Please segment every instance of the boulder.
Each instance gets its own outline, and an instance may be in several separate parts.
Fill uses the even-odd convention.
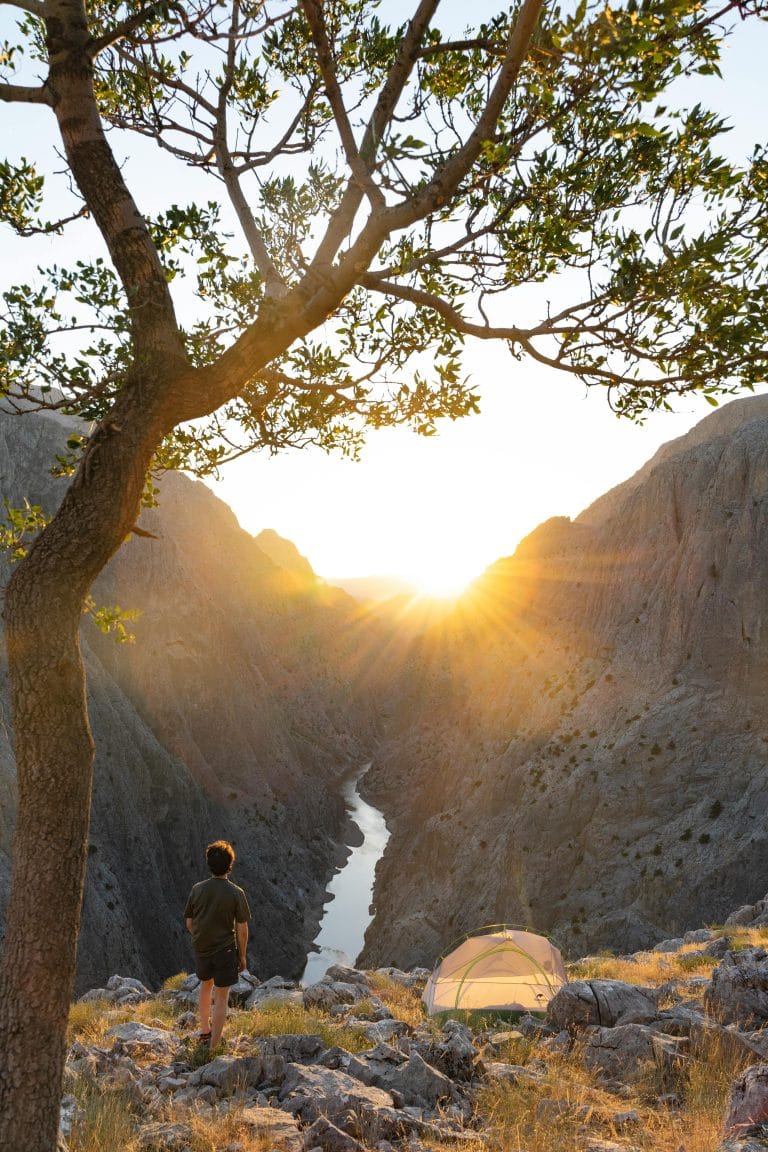
[[[388,1042],[397,1037],[407,1035],[411,1030],[410,1026],[403,1021],[395,1019],[385,1019],[380,1021],[370,1022],[353,1016],[348,1018],[347,1023],[349,1027],[359,1027],[369,1041],[374,1044],[378,1044],[382,1042]]]
[[[256,1087],[262,1082],[264,1071],[263,1063],[260,1056],[238,1057],[223,1054],[203,1066],[189,1076],[187,1084],[191,1087],[209,1086],[214,1088],[218,1096],[229,1096],[248,1087]]]
[[[417,1051],[412,1051],[407,1058],[395,1050],[383,1044],[367,1053],[351,1057],[346,1066],[345,1072],[366,1084],[382,1088],[399,1097],[404,1105],[433,1109],[440,1103],[453,1100],[457,1097],[457,1091],[452,1081],[443,1073],[429,1065]]]
[[[724,922],[724,926],[729,927],[746,926],[750,924],[758,913],[755,905],[743,905],[728,916]]]
[[[649,1065],[655,1064],[668,1073],[683,1057],[687,1046],[687,1041],[658,1034],[648,1027],[640,1024],[629,1024],[608,1028],[596,1028],[585,1038],[583,1053],[584,1062],[586,1066],[626,1085],[634,1084],[645,1076]]]
[[[125,1053],[130,1056],[153,1057],[157,1059],[169,1058],[177,1051],[179,1041],[176,1034],[166,1029],[148,1026],[135,1022],[130,1022],[117,1025],[107,1030],[104,1039],[113,1041],[112,1050],[116,1053]]]
[[[259,980],[248,972],[244,971],[238,975],[238,979],[236,984],[230,987],[229,1000],[230,1006],[239,1008],[245,1007],[255,990],[261,986]]]
[[[709,942],[713,938],[714,934],[713,929],[702,928],[687,931],[683,937],[684,944],[697,944]]]
[[[448,1020],[442,1030],[442,1036],[439,1040],[429,1036],[422,1040],[413,1040],[412,1047],[419,1051],[427,1063],[438,1069],[454,1081],[468,1081],[474,1078],[479,1058],[479,1053],[474,1043],[472,1035],[468,1027],[459,1021]]]
[[[287,1152],[301,1152],[306,1147],[312,1147],[312,1144],[305,1144],[304,1137],[295,1120],[281,1109],[267,1106],[263,1107],[249,1106],[242,1109],[238,1115],[239,1122],[246,1130],[249,1137],[253,1137],[262,1148],[278,1148]]]
[[[578,980],[564,985],[551,1000],[547,1012],[547,1021],[558,1031],[565,1029],[572,1030],[594,1025],[606,1028],[631,1024],[647,1024],[654,1020],[657,1014],[657,996],[655,990],[632,985],[616,980],[595,979],[590,981]]]
[[[262,984],[253,990],[245,1002],[244,1007],[249,1010],[256,1009],[268,1003],[280,1003],[284,1002],[302,1004],[302,989],[297,986],[288,986],[284,985],[271,987],[266,984]]]
[[[658,942],[651,951],[658,953],[676,953],[680,951],[685,942],[683,938],[673,938]]]
[[[755,1135],[755,1129],[764,1126],[768,1129],[768,1063],[760,1063],[750,1067],[732,1084],[724,1127],[726,1137],[732,1138]]]
[[[324,1117],[320,1117],[304,1132],[305,1148],[310,1149],[317,1147],[326,1152],[365,1152],[364,1146],[355,1138],[337,1127]]]
[[[720,965],[713,971],[711,983],[705,995],[705,1002],[709,1011],[722,1023],[733,1023],[743,1028],[756,1027],[768,1021],[768,953],[761,947],[735,952],[729,952],[724,956]]]
[[[339,1005],[350,1005],[369,997],[369,989],[367,985],[350,981],[330,980],[324,979],[304,989],[302,993],[303,1006],[310,1009],[319,1007],[325,1010],[329,1010]]]
[[[366,1085],[344,1072],[315,1065],[309,1066],[294,1064],[289,1067],[279,1095],[282,1108],[301,1118],[305,1124],[312,1123],[320,1116],[324,1116],[339,1127],[354,1134],[361,1123],[372,1118],[380,1108],[392,1108],[393,1102],[391,1094],[379,1088]]]
[[[376,975],[387,978],[400,985],[407,988],[412,988],[421,983],[425,983],[430,974],[428,969],[418,968],[405,972],[395,967],[383,967],[376,969]]]
[[[366,995],[371,987],[371,983],[368,974],[352,967],[338,964],[334,964],[327,969],[325,977],[328,981],[356,984],[366,989]]]

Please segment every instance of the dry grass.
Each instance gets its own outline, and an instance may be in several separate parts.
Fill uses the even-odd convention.
[[[708,975],[719,962],[716,958],[701,955],[701,945],[691,944],[674,953],[639,953],[635,961],[599,955],[584,958],[568,966],[569,979],[613,979],[640,986],[656,987],[692,972],[698,975]]]
[[[420,993],[405,987],[396,981],[383,974],[373,973],[370,978],[373,991],[378,998],[384,1002],[394,1017],[415,1028],[429,1020],[420,998]]]
[[[136,1022],[151,1027],[174,1029],[178,1017],[185,1008],[167,1000],[149,1000],[136,1004],[117,1006],[108,1001],[99,999],[91,1001],[77,1001],[70,1006],[67,1043],[77,1040],[86,1045],[102,1045],[107,1030],[121,1023]]]
[[[256,1009],[232,1011],[228,1019],[227,1034],[257,1037],[304,1034],[318,1035],[326,1046],[338,1045],[352,1052],[360,1052],[371,1046],[362,1029],[347,1026],[334,1020],[326,1013],[318,1009],[311,1011],[294,1002],[286,1001],[266,1002]]]
[[[136,1108],[128,1094],[122,1088],[100,1085],[90,1078],[82,1077],[77,1082],[74,1091],[79,1107],[72,1129],[69,1142],[70,1152],[105,1152],[109,1151],[132,1152],[138,1148],[138,1131],[140,1123]]]
[[[91,1078],[81,1077],[75,1087],[79,1110],[72,1128],[69,1144],[70,1152],[137,1152],[141,1146],[140,1131],[142,1125],[141,1108],[132,1103],[130,1096],[122,1089],[111,1086],[103,1086]],[[247,1152],[266,1152],[275,1145],[268,1132],[261,1133],[245,1120],[243,1107],[233,1104],[225,1111],[168,1108],[161,1122],[183,1125],[189,1132],[188,1152],[215,1152],[236,1142]],[[144,1116],[143,1124],[156,1122]]]
[[[182,971],[170,977],[163,982],[162,987],[162,991],[178,991],[186,980],[189,978],[189,973]]]
[[[275,1147],[275,1142],[268,1132],[259,1133],[250,1122],[245,1122],[244,1107],[233,1104],[226,1110],[169,1109],[166,1118],[168,1123],[180,1123],[190,1130],[189,1152],[215,1152],[229,1145],[238,1144],[247,1152],[264,1152]]]
[[[480,1113],[487,1118],[487,1130],[492,1148],[510,1152],[554,1152],[558,1149],[579,1152],[594,1137],[628,1143],[647,1152],[712,1152],[719,1144],[730,1085],[748,1061],[727,1038],[713,1032],[697,1044],[675,1074],[675,1083],[663,1082],[659,1068],[650,1065],[646,1075],[627,1096],[618,1097],[602,1088],[598,1079],[583,1067],[577,1052],[569,1057],[553,1056],[536,1049],[510,1051],[511,1063],[522,1063],[532,1056],[544,1058],[536,1065],[545,1069],[542,1081],[488,1086],[478,1100]],[[683,1102],[678,1110],[658,1102],[658,1092],[672,1089]],[[638,1120],[628,1127],[616,1122],[622,1113],[636,1111]]]

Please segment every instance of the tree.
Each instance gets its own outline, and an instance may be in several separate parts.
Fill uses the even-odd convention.
[[[725,22],[760,13],[761,3],[630,0],[616,7],[582,0],[566,10],[529,0],[453,40],[435,25],[439,0],[414,0],[414,15],[399,28],[385,25],[373,0],[164,0],[2,0],[19,11],[16,38],[0,49],[0,100],[35,104],[56,123],[75,200],[63,219],[46,220],[46,185],[29,161],[0,164],[0,214],[20,235],[56,234],[85,215],[96,227],[106,254],[46,269],[4,293],[0,391],[19,411],[56,406],[94,422],[60,465],[72,478],[60,507],[13,572],[4,605],[19,787],[19,806],[0,992],[0,1145],[8,1152],[49,1152],[54,1147],[87,842],[93,752],[77,633],[92,582],[135,525],[153,471],[182,466],[203,475],[243,451],[309,444],[355,453],[367,428],[404,423],[429,436],[438,418],[474,412],[477,396],[461,375],[461,349],[467,337],[504,340],[515,358],[528,356],[606,390],[616,411],[635,417],[678,394],[750,388],[765,377],[768,160],[759,147],[742,170],[717,155],[717,139],[727,126],[705,108],[668,106],[686,77],[716,71]],[[109,141],[132,134],[149,138],[169,157],[211,179],[211,200],[142,217]],[[527,286],[551,281],[572,301],[530,319]]]

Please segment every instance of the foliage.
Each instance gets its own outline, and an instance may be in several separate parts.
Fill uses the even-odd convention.
[[[25,500],[22,507],[14,507],[4,498],[5,522],[0,522],[0,555],[5,553],[11,562],[19,561],[26,555],[31,541],[47,524],[49,518],[38,505],[31,505]],[[141,617],[140,609],[122,609],[119,605],[109,606],[98,606],[92,596],[88,595],[84,600],[82,610],[103,634],[110,635],[116,643],[132,643],[136,637],[125,626]]]
[[[34,535],[46,525],[47,518],[39,505],[31,505],[25,500],[22,508],[12,507],[8,500],[4,498],[5,522],[0,522],[0,554],[4,553],[11,562],[21,560],[26,553],[29,537]]]
[[[170,289],[184,306],[186,351],[193,366],[211,366],[281,296],[302,284],[307,299],[329,269],[342,267],[377,212],[394,218],[323,325],[297,339],[251,376],[214,414],[169,432],[157,455],[158,467],[189,467],[202,476],[254,445],[272,451],[311,443],[355,455],[366,428],[406,423],[425,436],[435,433],[438,419],[476,412],[478,397],[461,372],[466,337],[503,339],[515,358],[527,356],[607,390],[616,411],[638,419],[676,394],[699,390],[708,399],[762,382],[765,370],[768,157],[760,144],[742,167],[717,151],[728,124],[699,104],[679,106],[689,76],[716,75],[727,22],[765,6],[659,0],[651,3],[552,5],[495,124],[455,187],[423,208],[488,105],[515,15],[503,11],[458,40],[428,21],[415,40],[409,25],[389,26],[372,0],[293,4],[202,0],[146,7],[108,0],[89,7],[98,109],[108,127],[150,139],[171,159],[211,177],[214,196],[205,203],[170,203],[148,223]],[[92,419],[103,417],[135,366],[130,301],[117,273],[100,255],[50,265],[4,293],[0,391],[41,404],[54,403]],[[0,165],[0,218],[17,232],[42,227],[47,188],[34,162]],[[47,60],[41,22],[27,12],[3,54],[5,78],[22,79]],[[381,97],[408,44],[414,57],[394,115]],[[547,301],[554,290],[566,303],[552,315]]]

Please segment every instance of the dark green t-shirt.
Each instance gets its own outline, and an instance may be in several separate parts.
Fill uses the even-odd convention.
[[[244,891],[226,877],[212,877],[194,885],[187,902],[184,915],[192,920],[192,939],[195,952],[201,956],[209,956],[236,943],[235,924],[250,921],[251,915]]]

